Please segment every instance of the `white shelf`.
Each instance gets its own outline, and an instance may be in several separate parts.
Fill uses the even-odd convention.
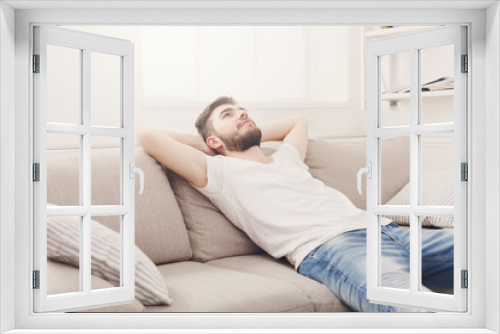
[[[367,30],[365,33],[365,38],[379,38],[391,36],[408,33],[436,28],[438,28],[441,26],[398,26],[391,28],[384,28],[386,29],[379,28],[371,30]]]
[[[452,89],[447,89],[449,90],[445,90],[430,92],[422,92],[421,95],[422,98],[440,97],[447,96],[453,96],[454,94],[454,90]],[[410,97],[410,93],[398,93],[394,94],[382,94],[381,96],[381,100],[384,101],[396,101],[400,100],[409,99]]]
[[[365,71],[366,51],[366,43],[373,39],[381,38],[411,33],[443,27],[441,26],[395,26],[391,28],[387,28],[383,29],[378,26],[365,26],[363,29],[364,44],[363,42],[363,61],[361,66]],[[422,98],[432,98],[439,97],[448,99],[453,96],[453,88],[448,90],[446,90],[431,92],[422,92],[421,94]],[[408,100],[410,99],[410,93],[402,93],[398,94],[381,94],[381,101],[395,101],[393,102]],[[364,86],[363,89],[362,96],[365,96],[362,102],[362,109],[366,111],[366,90]]]

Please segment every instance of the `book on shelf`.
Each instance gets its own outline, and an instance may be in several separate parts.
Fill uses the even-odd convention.
[[[421,91],[426,92],[436,91],[443,90],[454,89],[454,78],[452,77],[443,76],[434,80],[425,83],[421,85]],[[386,90],[381,94],[401,94],[410,92],[410,85],[402,86]]]

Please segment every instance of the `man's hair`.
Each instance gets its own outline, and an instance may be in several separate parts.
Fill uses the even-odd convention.
[[[209,120],[211,115],[214,110],[221,105],[226,104],[236,105],[237,104],[236,100],[231,97],[227,96],[220,96],[215,100],[208,105],[198,117],[195,123],[198,133],[202,135],[205,142],[208,137],[214,133],[214,129],[211,121]]]

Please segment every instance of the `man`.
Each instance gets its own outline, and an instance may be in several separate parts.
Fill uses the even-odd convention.
[[[208,105],[195,123],[200,135],[196,136],[158,129],[143,129],[138,132],[138,141],[145,150],[168,168],[183,177],[217,206],[233,224],[242,230],[260,247],[275,258],[285,257],[302,274],[327,285],[338,298],[353,310],[371,312],[385,312],[390,311],[409,312],[414,310],[370,303],[366,297],[366,213],[355,207],[345,195],[312,177],[303,161],[307,153],[308,133],[307,119],[300,117],[293,117],[272,122],[259,127],[250,119],[246,110],[230,97],[222,96]],[[409,284],[409,233],[383,217],[381,238],[383,253],[382,286],[408,289]],[[453,287],[453,234],[445,230],[422,232],[424,282],[430,288]],[[262,141],[283,141],[273,156],[266,157],[259,146]]]

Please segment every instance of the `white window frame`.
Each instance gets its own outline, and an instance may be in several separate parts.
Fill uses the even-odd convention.
[[[364,333],[386,332],[391,328],[397,333],[413,332],[416,327],[422,332],[456,332],[459,327],[468,333],[494,333],[500,331],[499,312],[499,227],[500,211],[497,207],[500,197],[500,163],[499,108],[500,72],[498,61],[500,46],[500,14],[497,1],[477,2],[432,2],[433,8],[405,10],[402,3],[375,2],[355,4],[341,1],[321,4],[302,2],[285,3],[250,1],[244,4],[231,3],[224,11],[214,11],[215,3],[209,2],[199,3],[189,10],[179,10],[176,3],[166,4],[169,8],[140,11],[133,9],[120,9],[111,11],[67,9],[57,8],[67,4],[44,2],[22,2],[8,1],[1,4],[0,24],[10,29],[1,29],[2,58],[0,57],[2,73],[0,90],[2,104],[0,177],[2,181],[0,204],[2,210],[0,263],[2,300],[0,304],[1,330],[16,333],[32,333],[41,328],[67,328],[63,332],[67,333],[76,328],[93,328],[87,332],[106,332],[98,329],[126,328],[128,332],[144,333],[145,329],[133,331],[143,320],[150,329],[170,327],[174,333],[176,328],[225,328],[227,332],[235,332],[230,328],[269,328],[268,332],[279,332],[281,328],[309,328],[311,333],[320,329],[348,328],[354,325]],[[31,224],[33,220],[30,183],[32,129],[31,78],[29,73],[32,38],[30,33],[33,24],[101,24],[105,22],[111,24],[235,24],[291,24],[385,25],[389,23],[411,25],[464,24],[469,27],[469,68],[473,74],[469,76],[469,130],[472,134],[468,143],[471,154],[469,173],[474,181],[469,185],[469,196],[473,194],[468,212],[473,231],[469,227],[469,266],[471,273],[468,292],[469,312],[462,314],[447,313],[425,314],[362,314],[358,313],[320,314],[272,314],[216,314],[212,315],[198,314],[53,314],[36,315],[32,313],[32,297],[29,253]],[[105,1],[99,2],[79,2],[78,6],[102,6]],[[14,202],[8,197],[15,193],[15,211],[8,207]],[[33,10],[14,10],[10,7],[27,6]],[[343,6],[359,6],[357,10],[342,9]],[[134,6],[147,8],[149,1]],[[407,4],[407,8],[418,7],[416,3]],[[383,9],[373,16],[373,8]],[[15,178],[5,174],[15,170]],[[454,5],[460,5],[463,9],[453,9]],[[16,87],[10,87],[15,78]],[[17,130],[14,135],[9,126]],[[15,66],[15,73],[8,68]],[[116,3],[107,6],[121,6]],[[45,7],[53,10],[40,10]]]
[[[39,181],[33,184],[34,206],[34,259],[34,270],[39,270],[40,285],[38,289],[34,289],[34,312],[69,311],[129,303],[135,299],[135,180],[129,176],[134,163],[134,110],[133,106],[134,76],[134,45],[129,41],[49,26],[35,26],[34,31],[34,53],[39,56],[39,72],[33,76],[34,90],[34,142],[33,146],[34,162],[39,163],[40,175]],[[80,124],[70,124],[50,123],[46,121],[47,75],[47,45],[55,45],[72,48],[80,53],[81,78],[80,89],[81,95]],[[80,216],[80,264],[79,271],[80,291],[71,293],[47,295],[47,218],[57,216]],[[80,153],[79,165],[80,177],[80,202],[78,206],[61,206],[47,207],[47,144],[46,138],[48,133],[80,135],[79,149]],[[120,286],[107,289],[92,290],[91,281],[91,215],[110,216],[119,216],[121,245],[120,266]],[[120,63],[120,126],[114,127],[92,126],[90,103],[91,99],[91,52],[98,52],[116,56]],[[94,135],[119,138],[120,142],[120,202],[113,205],[91,205],[91,140]]]
[[[467,182],[461,181],[461,163],[467,163],[467,131],[466,126],[467,104],[467,74],[461,72],[461,55],[466,54],[466,26],[450,26],[431,29],[406,35],[401,35],[371,41],[367,46],[367,162],[371,169],[371,177],[367,179],[367,215],[368,219],[367,238],[367,298],[374,303],[420,308],[428,310],[443,310],[463,312],[467,309],[467,290],[461,288],[461,270],[467,270],[467,215]],[[421,50],[451,44],[453,48],[454,76],[453,123],[421,124]],[[454,240],[454,285],[453,294],[432,293],[422,290],[422,246],[421,239],[422,231],[421,216],[432,215],[454,216],[453,236]],[[425,206],[420,203],[422,170],[421,149],[421,134],[442,134],[452,132],[454,141],[453,172],[454,206]],[[409,289],[397,289],[381,286],[381,215],[408,215],[410,219],[410,262]],[[382,127],[381,116],[381,56],[410,52],[410,119],[408,125],[391,127]],[[409,148],[410,170],[410,204],[403,206],[381,205],[381,153],[382,139],[392,136],[408,136],[410,143]]]

